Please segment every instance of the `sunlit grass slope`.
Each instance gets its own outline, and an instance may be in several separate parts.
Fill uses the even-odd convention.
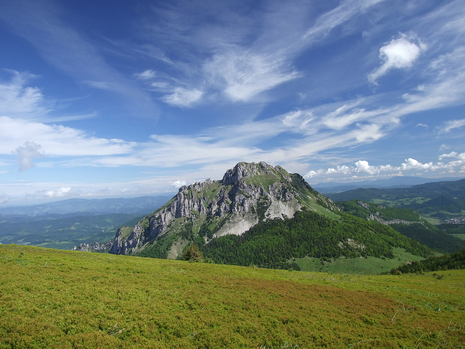
[[[317,346],[333,348],[368,348],[379,347],[406,348],[440,348],[463,347],[465,342],[465,270],[430,273],[425,275],[369,276],[299,272],[183,262],[178,261],[65,251],[13,245],[0,245],[0,348],[281,348],[308,348]]]

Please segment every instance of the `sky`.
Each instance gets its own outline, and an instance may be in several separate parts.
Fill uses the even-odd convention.
[[[402,176],[465,178],[465,1],[399,0],[222,1],[24,0],[0,0],[0,206],[32,204],[70,198],[130,197],[175,193],[180,186],[208,179],[221,179],[225,171],[241,161],[254,162],[264,161],[302,175],[309,183],[346,182]]]

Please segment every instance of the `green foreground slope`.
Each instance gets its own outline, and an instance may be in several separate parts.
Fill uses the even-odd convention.
[[[461,347],[465,341],[465,305],[464,270],[439,272],[443,277],[439,279],[432,274],[418,275],[348,276],[192,263],[177,261],[64,251],[13,245],[0,245],[0,348],[307,348],[317,346],[336,348],[408,347],[415,348]]]

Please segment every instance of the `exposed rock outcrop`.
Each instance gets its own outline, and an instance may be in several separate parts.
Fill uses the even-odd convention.
[[[78,246],[74,246],[72,250],[76,251],[89,252],[105,252],[110,250],[110,249],[113,245],[111,241],[110,241],[106,243],[101,243],[95,242],[90,244],[86,243],[83,243]]]

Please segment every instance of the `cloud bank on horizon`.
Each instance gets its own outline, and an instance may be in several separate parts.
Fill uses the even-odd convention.
[[[265,161],[302,174],[310,183],[385,178],[392,176],[465,177],[465,4],[459,0],[418,2],[414,1],[351,0],[282,2],[278,1],[171,1],[116,3],[109,1],[96,3],[18,0],[13,2],[0,1],[0,42],[3,48],[0,58],[0,198],[1,204],[21,204],[56,198],[79,197],[132,196],[171,192],[179,186],[208,178],[217,178],[239,161]]]

